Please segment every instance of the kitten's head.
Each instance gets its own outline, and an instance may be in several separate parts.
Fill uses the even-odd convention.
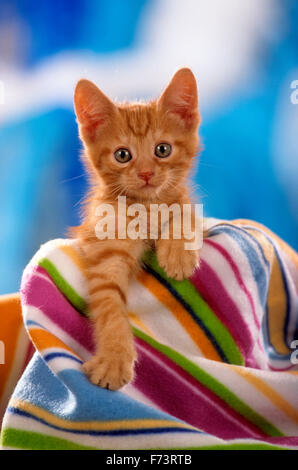
[[[119,194],[135,199],[150,201],[160,199],[162,200],[179,186],[186,176],[198,148],[198,133],[199,117],[196,80],[192,72],[187,67],[178,71],[158,100],[145,103],[116,104],[111,101],[92,83],[87,80],[80,80],[76,87],[74,100],[80,135],[84,145],[86,158],[96,178],[103,183],[107,192],[116,199]]]

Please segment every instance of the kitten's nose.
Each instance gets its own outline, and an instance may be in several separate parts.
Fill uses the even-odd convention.
[[[147,183],[154,174],[154,172],[152,171],[145,171],[138,173],[138,177],[142,179]]]

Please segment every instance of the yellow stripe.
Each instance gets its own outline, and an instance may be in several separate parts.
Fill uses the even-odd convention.
[[[251,234],[261,245],[265,256],[271,267],[271,271],[267,297],[268,325],[269,340],[276,351],[280,354],[287,355],[291,352],[285,341],[283,333],[286,320],[287,299],[280,265],[271,243],[266,238],[262,233],[247,229]]]
[[[298,424],[298,410],[295,408],[288,402],[275,390],[264,381],[258,377],[252,374],[248,369],[231,366],[234,371],[252,385],[267,398],[280,410]]]
[[[132,312],[130,312],[128,313],[129,319],[134,325],[138,327],[145,333],[150,336],[154,339],[156,339],[155,335],[152,332],[143,322],[137,315]]]
[[[263,233],[247,228],[249,229],[245,229],[246,232],[250,233],[253,238],[260,244],[263,251],[265,257],[268,263],[271,264],[273,259],[275,255],[273,246],[268,240]]]
[[[286,345],[283,332],[286,319],[287,297],[283,286],[283,282],[281,270],[279,263],[276,257],[275,257],[272,264],[270,281],[269,285],[267,298],[268,316],[268,326],[270,342],[278,353],[286,355],[292,351]]]
[[[183,423],[166,420],[156,419],[158,420],[150,419],[119,420],[107,421],[71,421],[55,416],[50,412],[30,403],[19,400],[12,400],[9,405],[29,413],[55,426],[71,430],[110,431],[121,429],[136,429],[165,428],[163,427],[173,428],[191,429],[189,430],[197,429],[192,426]]]

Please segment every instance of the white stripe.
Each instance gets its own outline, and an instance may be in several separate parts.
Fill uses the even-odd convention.
[[[261,392],[252,384],[234,370],[231,366],[227,365],[219,367],[218,363],[205,360],[206,361],[198,361],[201,368],[214,378],[224,385],[241,400],[250,407],[257,413],[262,416],[288,436],[293,436],[297,435],[297,424],[288,417],[283,411],[278,408]],[[282,395],[279,385],[281,379],[281,375],[274,381],[274,373],[254,369],[250,369],[249,373],[259,378],[267,383],[266,378],[269,378],[268,385],[270,385],[270,379],[275,383],[270,386],[277,392]],[[296,399],[292,406],[296,409],[298,405],[298,399],[296,395]],[[297,396],[297,382],[292,384],[296,391]],[[289,381],[286,385],[289,386]]]
[[[176,319],[173,313],[163,304],[146,288],[140,283],[136,281],[132,281],[128,295],[128,310],[136,314],[152,333],[155,338],[162,343],[174,348],[182,354],[187,355],[192,355],[203,356],[202,352],[183,327]]]
[[[81,271],[68,255],[59,249],[54,249],[48,253],[47,257],[55,266],[61,275],[76,292],[84,299],[88,299],[88,283],[86,278]]]
[[[54,370],[56,374],[67,369],[78,370],[82,370],[82,365],[77,360],[76,355],[72,355],[69,351],[64,349],[54,347],[56,348],[48,348],[42,351],[42,355],[44,358],[49,354],[54,353],[54,354],[58,353],[67,354],[74,357],[74,359],[63,357],[57,357],[50,360],[46,359],[47,364],[50,369]]]
[[[11,427],[20,430],[35,432],[70,441],[82,445],[94,447],[101,449],[147,449],[151,448],[155,449],[166,448],[181,448],[214,445],[226,444],[224,440],[215,437],[208,434],[191,433],[183,432],[173,432],[159,433],[145,434],[117,436],[95,436],[84,434],[62,431],[53,428],[29,418],[7,413],[6,417],[5,428]]]
[[[259,331],[255,324],[252,312],[252,308],[245,293],[241,289],[229,262],[225,258],[217,249],[205,243],[201,253],[201,257],[206,263],[216,274],[220,279],[226,291],[232,299],[240,312],[243,319],[248,326],[254,340],[255,342],[258,337]]]

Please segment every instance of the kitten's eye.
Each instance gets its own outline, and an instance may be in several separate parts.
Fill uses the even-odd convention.
[[[130,153],[128,149],[124,148],[119,148],[114,154],[115,159],[119,162],[122,163],[126,163],[132,159],[131,153]]]
[[[160,158],[164,158],[168,157],[171,153],[172,149],[171,145],[166,143],[161,143],[155,147],[155,155]]]

